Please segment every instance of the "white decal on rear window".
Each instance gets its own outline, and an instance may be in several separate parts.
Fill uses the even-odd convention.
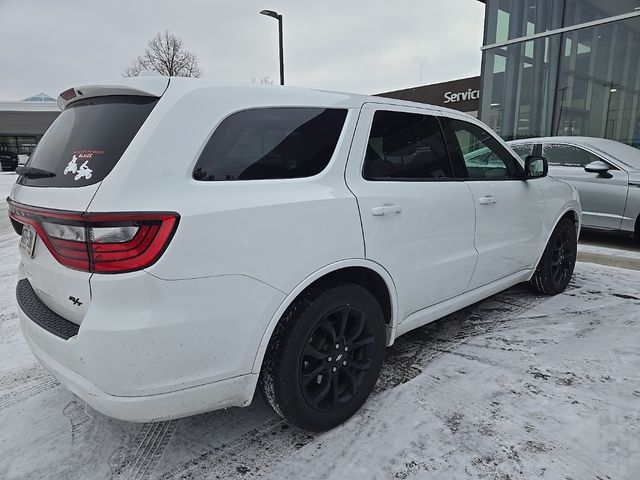
[[[78,180],[82,178],[90,179],[92,175],[93,171],[88,166],[88,160],[84,161],[79,167],[77,163],[78,157],[74,154],[71,160],[67,165],[64,170],[64,175],[67,175],[69,173],[75,174],[74,180]]]

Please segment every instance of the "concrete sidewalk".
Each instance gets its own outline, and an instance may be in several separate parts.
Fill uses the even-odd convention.
[[[635,270],[640,270],[640,259],[636,259],[628,257],[608,255],[600,253],[583,252],[579,251],[577,256],[577,260],[583,262],[592,263],[628,269]]]
[[[611,241],[604,243],[602,241],[596,242],[581,238],[578,247],[577,261],[579,261],[622,268],[633,270],[640,270],[640,244],[632,240],[624,239],[625,243],[615,238]]]

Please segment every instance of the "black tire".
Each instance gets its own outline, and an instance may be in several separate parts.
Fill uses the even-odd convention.
[[[554,295],[564,291],[572,276],[575,265],[577,253],[577,236],[574,224],[570,219],[564,218],[558,223],[549,240],[542,257],[530,282],[531,287],[535,293],[547,295]]]
[[[313,286],[291,305],[276,328],[267,350],[260,375],[259,386],[264,398],[278,414],[290,424],[309,431],[326,431],[342,423],[356,413],[371,393],[379,376],[385,353],[385,326],[383,313],[376,299],[369,291],[358,285],[342,282]]]

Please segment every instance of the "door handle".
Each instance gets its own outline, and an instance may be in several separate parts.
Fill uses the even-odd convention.
[[[395,205],[382,205],[384,206],[379,206],[371,208],[371,214],[374,216],[381,216],[394,214],[398,214],[402,212],[402,207]]]
[[[490,195],[482,197],[481,196],[478,200],[479,204],[482,205],[486,205],[495,204],[496,202],[496,200],[494,196]]]

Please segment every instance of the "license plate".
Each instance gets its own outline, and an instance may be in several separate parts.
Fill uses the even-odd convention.
[[[29,257],[33,257],[35,242],[37,235],[35,230],[32,226],[28,225],[23,225],[22,234],[19,246],[19,248],[29,256]]]

